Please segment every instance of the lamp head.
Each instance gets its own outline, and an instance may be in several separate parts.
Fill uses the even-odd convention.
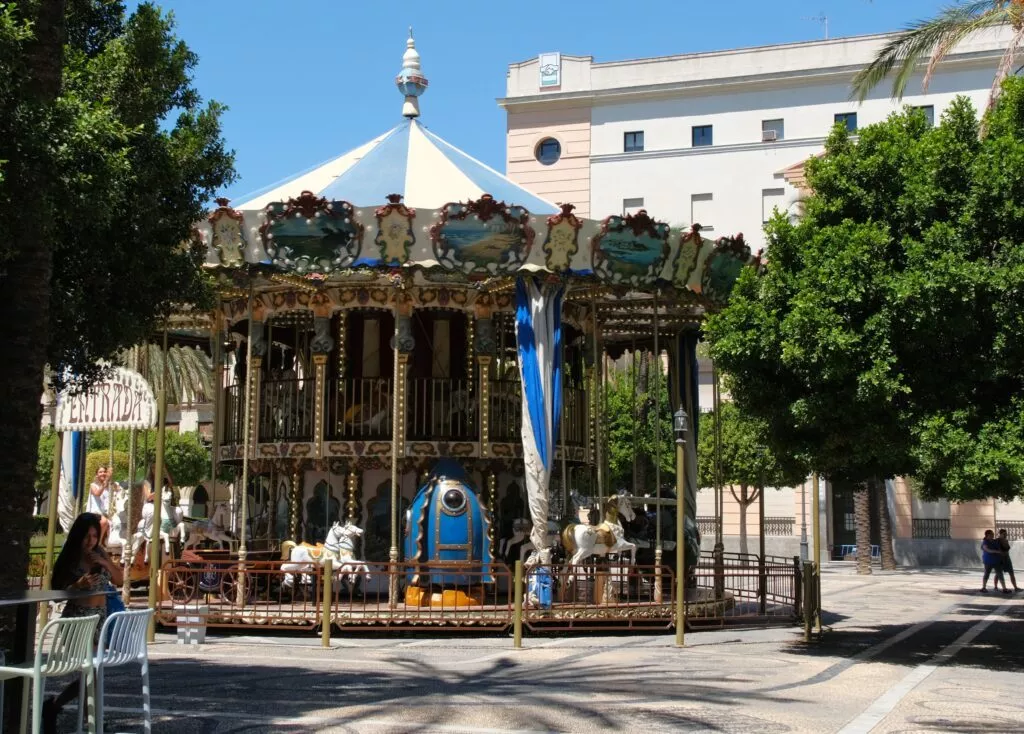
[[[673,421],[675,433],[678,441],[685,441],[685,438],[688,431],[688,416],[685,410],[681,407],[675,412]]]

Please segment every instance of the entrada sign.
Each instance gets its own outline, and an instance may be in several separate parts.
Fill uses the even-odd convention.
[[[58,401],[55,424],[57,431],[81,431],[123,429],[146,429],[155,427],[157,422],[157,408],[153,393],[148,383],[139,373],[123,368],[115,368],[109,378],[95,385],[85,392],[73,395],[62,393]]]

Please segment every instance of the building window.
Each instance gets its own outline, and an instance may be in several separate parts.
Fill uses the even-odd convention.
[[[624,132],[624,152],[640,152],[644,151],[644,131]]]
[[[762,189],[762,222],[767,223],[773,215],[776,208],[785,213],[785,188],[774,188],[772,189]]]
[[[762,142],[769,142],[780,141],[784,139],[784,119],[762,120]]]
[[[544,138],[537,146],[535,154],[538,161],[544,165],[551,165],[555,163],[560,159],[561,151],[561,145],[555,138]]]
[[[709,193],[691,195],[691,224],[697,224],[701,225],[701,229],[706,232],[714,230],[712,209],[713,205],[713,194]]]
[[[630,215],[634,215],[644,207],[644,198],[640,197],[635,198],[627,198],[623,199],[622,210],[623,216]]]
[[[692,147],[698,147],[709,146],[713,145],[713,125],[704,125],[702,126],[694,126],[692,129]]]
[[[851,112],[849,113],[838,113],[834,115],[834,123],[844,125],[847,131],[851,133],[856,132],[858,128],[857,121],[857,112]]]
[[[935,127],[935,114],[933,105],[928,105],[926,106],[919,106],[915,109],[921,110],[924,114],[927,121],[929,127]]]

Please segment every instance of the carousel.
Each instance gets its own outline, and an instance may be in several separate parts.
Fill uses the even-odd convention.
[[[216,384],[215,471],[234,471],[239,563],[251,563],[254,552],[323,544],[349,527],[350,558],[391,573],[357,573],[361,598],[387,599],[388,607],[430,605],[439,585],[463,588],[456,605],[484,604],[493,587],[507,585],[507,568],[519,559],[543,566],[567,553],[572,561],[588,537],[565,530],[570,522],[587,526],[588,510],[656,516],[657,562],[662,563],[661,515],[674,512],[674,495],[656,484],[621,494],[609,485],[606,426],[601,418],[607,356],[640,349],[667,355],[671,408],[691,416],[685,463],[687,564],[700,556],[696,521],[697,344],[702,317],[723,304],[742,268],[753,261],[742,236],[705,240],[697,223],[680,232],[642,212],[594,220],[577,218],[572,202],[547,202],[443,140],[421,121],[419,103],[428,85],[411,32],[396,83],[404,102],[401,122],[369,143],[243,202],[222,200],[194,235],[220,288],[211,336]],[[595,517],[596,553],[618,554],[618,536],[600,528]]]

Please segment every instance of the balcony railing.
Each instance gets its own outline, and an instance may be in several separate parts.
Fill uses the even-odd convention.
[[[350,378],[329,383],[327,398],[327,420],[326,435],[329,440],[389,440],[392,432],[391,422],[392,384],[389,378]]]
[[[912,521],[912,537],[915,539],[946,539],[950,537],[950,519],[932,519],[914,518]]]
[[[262,381],[261,386],[259,440],[263,442],[284,441],[312,441],[314,436],[313,423],[315,411],[315,385],[312,379],[291,379],[287,380]]]
[[[998,529],[1007,529],[1007,536],[1010,541],[1024,541],[1024,521],[1018,521],[1001,521],[997,523]]]
[[[235,384],[226,388],[224,394],[224,408],[223,413],[224,429],[223,440],[224,444],[235,444],[242,443],[244,439],[244,402],[242,398],[244,394],[241,384]]]
[[[411,440],[473,441],[478,439],[478,412],[479,396],[475,380],[439,378],[410,378],[408,382],[407,393],[408,397],[407,438]]]
[[[490,409],[489,432],[490,440],[496,442],[521,442],[522,408],[521,383],[517,380],[495,380],[490,383]]]
[[[795,522],[793,517],[765,517],[765,536],[792,536],[794,533],[794,528]]]

